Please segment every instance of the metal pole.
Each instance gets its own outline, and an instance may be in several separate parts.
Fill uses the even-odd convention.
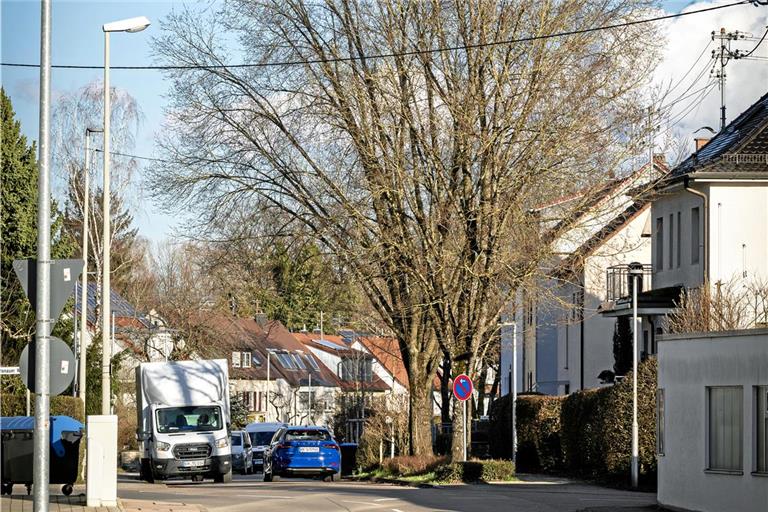
[[[633,275],[633,280],[633,374],[633,407],[632,430],[631,463],[631,484],[633,488],[638,488],[639,470],[639,450],[637,410],[637,373],[638,363],[637,359],[638,333],[637,296],[637,275]]]
[[[88,245],[90,201],[89,179],[90,165],[90,130],[86,128],[85,154],[84,183],[83,218],[82,249],[84,263],[82,275],[81,296],[80,327],[81,325],[79,348],[80,346],[78,373],[78,393],[85,411],[86,397],[86,344],[87,322],[88,286],[87,282],[88,268]]]
[[[77,310],[78,294],[78,286],[76,281],[75,283],[73,317],[73,342],[75,353],[75,374],[79,375],[79,361],[78,354],[81,349],[77,338],[78,322]],[[79,381],[74,381],[72,388],[72,395],[73,397],[77,396]]]
[[[395,447],[394,426],[394,419],[390,424],[390,459],[394,458],[395,454]]]
[[[464,421],[463,430],[463,459],[466,463],[467,459],[467,400],[463,400],[463,417]]]
[[[270,374],[271,366],[270,353],[271,352],[267,351],[267,394],[266,417],[266,421],[269,422],[270,420],[270,413],[269,409],[270,405],[270,393],[271,389]]]
[[[102,388],[101,407],[102,415],[110,415],[111,390],[110,385],[110,357],[111,352],[110,337],[110,320],[111,308],[110,293],[111,289],[110,278],[110,248],[111,244],[110,229],[110,118],[111,111],[110,99],[109,65],[110,49],[110,32],[104,32],[104,96],[103,127],[104,131],[103,152],[103,233],[102,237],[103,253],[102,276],[102,306],[101,310],[102,322],[102,376],[101,380]]]
[[[49,508],[50,397],[49,392],[50,356],[49,338],[51,326],[50,309],[50,151],[49,143],[50,124],[50,54],[51,28],[50,21],[51,9],[50,0],[41,0],[40,84],[38,188],[37,247],[37,274],[35,368],[35,418],[33,440],[34,461],[33,466],[33,508],[35,512],[47,512]]]
[[[31,394],[28,388],[26,391],[26,415],[28,418],[31,414]]]
[[[309,373],[308,384],[309,382],[308,401],[308,425],[311,425],[312,421],[312,377],[311,373]]]
[[[517,389],[517,323],[515,319],[513,323],[513,369],[512,396],[513,403],[512,422],[512,431],[513,453],[512,452],[513,461],[516,461],[517,438],[516,425],[516,411]]]

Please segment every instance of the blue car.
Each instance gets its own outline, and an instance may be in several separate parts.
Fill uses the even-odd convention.
[[[327,428],[313,426],[284,427],[277,431],[271,441],[270,446],[264,451],[264,482],[270,482],[282,476],[320,476],[330,481],[335,480],[340,473],[341,465],[340,448]]]

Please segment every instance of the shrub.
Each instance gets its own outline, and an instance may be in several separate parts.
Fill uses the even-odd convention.
[[[517,433],[518,443],[517,464],[518,468],[524,471],[551,471],[559,469],[563,466],[563,461],[560,436],[561,411],[562,397],[539,395],[518,395],[517,402]],[[511,437],[511,427],[506,436]]]
[[[50,411],[51,415],[64,415],[69,416],[85,424],[85,420],[82,401],[76,397],[59,395],[51,397],[50,402]],[[4,416],[22,416],[26,415],[26,400],[25,396],[11,395],[13,396],[4,396],[0,405],[0,413]],[[35,396],[32,395],[30,403],[30,413],[34,415]]]
[[[448,457],[441,457],[426,455],[418,456],[401,456],[390,459],[384,459],[383,468],[387,474],[395,476],[411,476],[425,474],[433,471],[438,467],[447,463]]]
[[[561,437],[564,463],[567,468],[575,473],[592,474],[605,470],[604,416],[607,412],[607,402],[614,388],[598,388],[570,394],[564,398],[561,413]]]
[[[491,403],[489,411],[489,447],[491,457],[503,459],[512,459],[514,455],[513,439],[511,434],[512,430],[512,405],[513,407],[512,395],[506,395],[497,399]]]
[[[515,476],[515,466],[513,462],[506,460],[492,460],[476,460],[464,462],[459,462],[442,465],[436,469],[435,476],[438,481],[453,483],[467,482],[467,483],[501,481],[507,481],[514,480]]]

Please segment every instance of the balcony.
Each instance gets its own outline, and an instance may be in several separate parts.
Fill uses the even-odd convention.
[[[630,274],[630,269],[628,264],[610,266],[606,271],[606,293],[605,302],[615,302],[623,298],[631,297],[632,291],[632,278]],[[652,265],[648,264],[642,264],[642,272],[638,281],[638,294],[652,289]]]

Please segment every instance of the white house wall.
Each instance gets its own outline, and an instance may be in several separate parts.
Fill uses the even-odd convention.
[[[756,428],[755,386],[768,386],[768,329],[732,332],[728,333],[666,336],[660,341],[658,360],[659,365],[658,384],[665,396],[665,416],[663,424],[664,455],[658,457],[658,500],[660,505],[704,512],[765,512],[768,508],[768,475],[751,474],[756,469],[755,451]],[[721,474],[707,472],[707,426],[706,389],[710,386],[741,386],[743,391],[743,456],[741,473]]]
[[[680,285],[691,288],[700,286],[703,281],[704,245],[704,214],[703,199],[686,191],[681,187],[661,196],[653,202],[651,215],[652,243],[653,287],[657,289]],[[692,209],[699,207],[699,254],[698,263],[692,263],[692,238],[691,234],[692,218]],[[657,220],[663,218],[663,263],[660,267],[656,254],[658,240],[657,233]],[[669,243],[669,223],[671,214],[674,222],[673,247]],[[680,229],[680,257],[678,266],[677,250],[677,229]],[[706,192],[708,188],[699,185],[696,189]],[[670,252],[674,260],[672,267],[669,266]],[[678,211],[681,217],[681,230],[677,220]]]
[[[756,183],[712,182],[710,186],[710,215],[711,237],[710,270],[711,282],[727,282],[744,278],[749,281],[768,282],[768,182]]]

